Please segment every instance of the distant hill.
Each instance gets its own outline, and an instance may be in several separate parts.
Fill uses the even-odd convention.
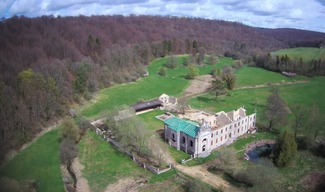
[[[286,44],[290,47],[320,47],[321,45],[325,45],[325,33],[318,32],[305,30],[295,29],[285,28],[281,28],[279,29],[259,29],[260,32],[271,37],[276,39]]]
[[[271,53],[274,55],[280,55],[278,56],[286,55],[292,59],[296,60],[297,62],[301,57],[303,60],[304,61],[311,61],[312,59],[317,60],[322,59],[320,60],[325,61],[325,48],[312,48],[300,47],[300,48],[282,49],[278,51],[274,52]]]

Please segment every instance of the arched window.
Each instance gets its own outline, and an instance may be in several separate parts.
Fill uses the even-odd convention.
[[[204,144],[202,147],[202,148],[203,153],[206,149],[206,146]]]
[[[206,142],[208,140],[206,138],[202,140],[202,142]]]
[[[190,144],[190,146],[193,147],[193,141],[191,139]]]

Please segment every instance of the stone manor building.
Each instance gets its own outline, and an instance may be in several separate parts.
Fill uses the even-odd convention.
[[[221,111],[213,115],[202,111],[193,113],[185,114],[182,118],[172,117],[164,121],[164,131],[165,141],[177,149],[183,151],[196,157],[204,157],[209,155],[212,150],[222,145],[231,143],[243,134],[255,132],[256,128],[256,112],[250,115],[246,115],[246,110],[242,107],[238,109],[228,112]]]

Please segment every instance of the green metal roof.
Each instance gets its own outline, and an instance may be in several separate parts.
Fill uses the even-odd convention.
[[[200,128],[195,124],[191,122],[187,121],[174,117],[173,117],[164,121],[164,123],[168,125],[168,127],[177,132],[179,131],[184,133],[194,138],[196,137],[198,133]]]

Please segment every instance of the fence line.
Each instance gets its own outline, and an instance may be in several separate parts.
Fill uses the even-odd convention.
[[[114,146],[119,150],[122,152],[126,153],[132,160],[142,167],[154,173],[159,175],[160,174],[168,171],[173,167],[172,164],[169,164],[169,167],[161,170],[160,169],[153,166],[147,163],[144,163],[141,159],[134,155],[130,152],[126,150],[116,141],[110,138],[106,137],[107,136],[103,134],[106,132],[101,130],[93,124],[92,125],[94,126],[96,133],[97,134],[103,136],[103,139],[109,143],[110,143]]]

